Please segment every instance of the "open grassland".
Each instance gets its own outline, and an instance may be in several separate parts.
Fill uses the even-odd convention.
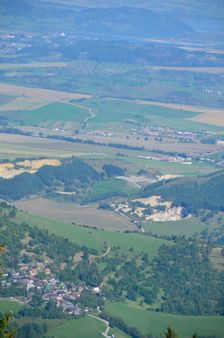
[[[43,216],[53,220],[57,220],[69,223],[73,223],[86,225],[92,227],[96,227],[100,229],[110,230],[115,231],[136,230],[136,226],[126,218],[123,217],[109,210],[98,209],[98,205],[94,204],[82,206],[69,202],[60,201],[52,200],[44,198],[35,198],[15,202],[14,204],[19,210],[23,210],[25,212],[29,212],[35,215]]]
[[[25,87],[12,85],[8,84],[0,83],[0,93],[8,95],[25,96],[33,98],[46,99],[50,99],[54,101],[61,100],[72,100],[70,99],[76,100],[86,98],[91,98],[91,95],[78,93],[73,93],[61,91],[52,90],[37,88]]]
[[[138,100],[134,102],[136,102],[140,104],[153,106],[156,105],[156,106],[165,107],[177,110],[181,110],[195,113],[194,116],[188,117],[186,118],[189,120],[189,119],[193,122],[198,122],[198,125],[191,124],[187,124],[191,121],[187,121],[186,122],[186,129],[187,129],[189,125],[190,129],[206,129],[215,130],[212,128],[208,126],[211,125],[224,127],[224,113],[223,109],[211,108],[207,107],[195,106],[179,104],[166,103],[150,101],[140,100]],[[177,123],[174,123],[173,127],[175,127]],[[207,128],[202,128],[204,123],[204,126]]]
[[[110,194],[114,196],[119,195],[123,196],[124,195],[130,195],[137,192],[139,189],[136,185],[128,182],[127,181],[115,178],[110,178],[94,183],[92,190],[90,192],[90,196],[94,198],[100,198],[108,194]]]
[[[136,100],[112,99],[107,98],[103,99],[95,98],[84,101],[84,104],[92,108],[96,112],[95,116],[88,125],[91,128],[96,129],[100,127],[107,128],[113,128],[116,130],[123,131],[128,130],[137,126],[140,124],[156,126],[166,126],[172,128],[192,130],[205,129],[215,130],[220,128],[221,123],[217,123],[217,128],[210,126],[210,122],[200,121],[201,123],[196,122],[189,119],[197,118],[199,114],[203,113],[220,112],[221,110],[215,110],[204,107],[191,106],[174,104],[168,104],[156,102]]]
[[[212,229],[213,227],[205,223],[202,223],[199,218],[195,218],[184,219],[179,221],[161,222],[155,222],[147,223],[143,225],[145,231],[161,236],[170,236],[174,235],[179,236],[183,235],[189,237],[204,230],[208,229]]]
[[[67,238],[72,241],[80,245],[85,245],[88,247],[96,249],[97,251],[101,251],[105,243],[111,247],[119,247],[121,251],[128,252],[132,246],[134,252],[144,252],[148,254],[151,259],[157,254],[160,245],[171,243],[165,240],[155,238],[138,233],[123,233],[100,230],[86,228],[74,225],[56,221],[51,220],[38,216],[21,212],[17,213],[17,221],[22,222],[26,222],[37,226],[42,229],[47,229],[51,233]]]
[[[93,338],[97,338],[101,337],[103,332],[105,332],[106,328],[106,325],[100,321],[88,316],[85,317],[80,319],[75,319],[67,321],[62,325],[55,328],[47,332],[48,336],[52,336],[56,338],[60,338],[64,337],[69,338],[85,338],[89,337]]]
[[[32,125],[43,124],[49,126],[53,125],[57,122],[61,123],[72,122],[80,122],[86,119],[89,115],[88,109],[83,109],[82,107],[65,103],[59,102],[53,102],[55,103],[50,103],[35,110],[11,111],[1,111],[0,116],[4,117],[12,121],[21,121],[24,123]],[[4,106],[1,108],[4,109]]]
[[[6,117],[4,118],[9,118],[11,117],[10,112],[15,110],[14,114],[17,120],[18,120],[22,117],[21,114],[21,110],[25,110],[36,109],[41,107],[51,102],[51,100],[46,99],[42,99],[26,97],[19,97],[3,105],[1,105],[0,110],[0,115]]]
[[[11,310],[14,314],[15,313],[21,309],[22,307],[23,306],[14,301],[10,299],[4,298],[0,298],[0,312],[3,313],[10,312]]]
[[[198,176],[199,172],[202,176],[203,172],[205,174],[210,172],[214,172],[215,170],[213,167],[206,164],[199,163],[197,162],[193,162],[192,165],[187,165],[180,163],[174,163],[162,161],[158,161],[133,157],[129,157],[129,158],[125,160],[130,163],[129,166],[129,174],[133,174],[142,168],[147,170],[148,172],[164,174],[169,174],[187,176]]]
[[[122,331],[117,328],[112,328],[109,330],[109,334],[112,335],[113,335],[117,338],[130,338],[132,337],[128,335]]]
[[[129,326],[137,327],[143,334],[151,334],[155,336],[160,336],[165,330],[169,325],[177,331],[181,338],[188,338],[192,336],[196,331],[199,336],[215,336],[218,338],[222,338],[224,329],[224,316],[196,316],[198,317],[188,316],[174,315],[166,313],[147,311],[143,309],[139,308],[132,308],[125,304],[112,302],[108,302],[106,306],[106,311],[110,314],[114,316],[122,318]]]

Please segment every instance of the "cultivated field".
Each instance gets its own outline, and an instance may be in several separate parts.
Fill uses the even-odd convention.
[[[219,126],[224,126],[224,110],[220,109],[205,107],[196,106],[179,104],[175,104],[158,102],[141,100],[134,101],[139,104],[150,105],[154,105],[162,107],[167,107],[167,108],[184,110],[193,112],[198,113],[196,116],[187,118],[189,119],[189,120],[205,124]]]
[[[18,201],[13,204],[20,210],[31,213],[37,215],[46,217],[55,220],[63,221],[63,222],[80,224],[101,229],[117,231],[132,230],[136,230],[135,225],[127,219],[109,210],[98,209],[96,204],[82,206],[70,202],[56,201],[43,198],[37,198],[33,199]]]
[[[177,331],[181,338],[188,338],[192,336],[196,331],[199,336],[215,336],[218,338],[223,338],[224,322],[224,316],[199,316],[195,317],[191,316],[187,316],[175,315],[164,313],[149,311],[139,308],[132,308],[125,304],[111,302],[106,305],[106,309],[109,314],[122,318],[129,326],[133,326],[138,328],[143,334],[148,334],[150,333],[154,336],[158,336],[170,325]]]
[[[32,98],[41,99],[49,99],[53,101],[57,101],[60,100],[64,101],[73,99],[74,100],[84,99],[91,98],[92,96],[88,94],[77,93],[73,93],[61,91],[51,90],[39,88],[35,88],[18,86],[1,83],[0,84],[0,93],[3,94],[20,96],[24,96]]]
[[[149,152],[121,149],[89,144],[81,144],[68,142],[57,140],[24,136],[20,135],[0,134],[0,158],[5,159],[14,159],[20,157],[26,157],[26,158],[38,156],[43,156],[49,158],[61,158],[75,155],[76,156],[87,160],[91,160],[91,164],[98,166],[97,165],[97,161],[92,161],[99,159],[101,164],[103,159],[107,161],[109,160],[113,161],[116,160],[123,161],[125,167],[128,175],[135,175],[141,168],[148,170],[149,172],[163,174],[174,174],[186,176],[195,176],[197,173],[204,174],[211,172],[215,170],[213,167],[206,164],[196,162],[191,165],[184,165],[180,163],[171,163],[160,161],[155,161],[147,159],[138,158],[139,155],[144,156],[150,155]],[[117,152],[121,152],[126,156],[122,157],[116,156]]]

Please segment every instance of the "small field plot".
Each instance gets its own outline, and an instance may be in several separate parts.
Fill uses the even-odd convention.
[[[85,338],[89,337],[94,338],[98,338],[102,336],[102,333],[104,333],[106,329],[106,325],[102,322],[96,319],[87,316],[81,319],[75,319],[67,321],[66,323],[51,330],[47,332],[48,336],[51,336],[56,338],[60,338],[64,337],[69,338]]]
[[[15,313],[20,310],[23,306],[24,305],[19,304],[16,302],[10,299],[6,298],[0,298],[0,309],[1,313],[4,313],[12,311],[14,313]]]
[[[35,109],[43,106],[51,102],[50,100],[44,99],[38,99],[26,97],[18,97],[11,101],[6,103],[0,107],[0,111],[4,111],[6,115],[6,111],[11,111],[26,110]],[[19,117],[19,113],[18,111],[18,115]]]
[[[95,183],[90,193],[90,197],[98,199],[103,198],[109,196],[126,196],[134,193],[138,191],[140,189],[139,188],[136,184],[125,181],[125,180],[113,178],[108,178],[110,179],[103,180]]]
[[[41,198],[36,198],[15,202],[14,205],[19,209],[34,214],[52,219],[61,221],[71,223],[81,224],[107,230],[119,231],[132,230],[136,230],[136,226],[131,222],[127,219],[109,210],[98,209],[98,205],[94,204],[83,206],[69,202],[58,201]]]
[[[179,236],[183,235],[189,237],[204,230],[208,229],[211,227],[209,225],[201,222],[200,219],[193,217],[195,218],[184,219],[180,221],[162,222],[155,222],[147,223],[143,225],[145,231],[150,232],[150,233],[162,236],[170,236],[174,235]]]
[[[129,326],[138,328],[143,334],[151,334],[154,336],[160,336],[165,330],[167,326],[171,326],[178,334],[182,338],[187,338],[191,337],[196,331],[199,336],[214,336],[218,338],[223,338],[224,320],[224,316],[196,316],[198,317],[188,316],[174,315],[166,313],[147,311],[143,309],[139,308],[132,308],[125,304],[111,302],[106,304],[106,311],[110,314],[114,316],[119,317],[124,320],[127,324]]]
[[[65,122],[80,122],[89,116],[88,110],[77,106],[63,103],[59,102],[51,103],[44,106],[34,110],[12,111],[1,111],[0,116],[4,117],[12,121],[17,121],[33,125],[44,125],[49,126],[53,125],[57,122],[63,126]]]

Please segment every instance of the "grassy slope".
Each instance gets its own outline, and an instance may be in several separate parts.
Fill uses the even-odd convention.
[[[22,305],[18,304],[18,303],[6,298],[7,299],[1,298],[0,299],[0,312],[4,313],[7,312],[11,311],[15,313],[16,312],[22,308]]]
[[[64,324],[51,330],[48,332],[48,336],[52,336],[56,338],[85,338],[89,337],[94,338],[98,338],[100,337],[102,332],[104,332],[106,328],[104,323],[89,317],[86,317],[81,319],[68,321]]]
[[[117,316],[123,319],[129,326],[133,326],[139,328],[140,331],[145,334],[150,333],[154,335],[159,335],[165,330],[168,325],[170,325],[180,334],[181,338],[189,338],[192,334],[196,332],[200,335],[206,335],[204,336],[214,335],[218,338],[223,338],[224,322],[224,317],[213,316],[205,317],[200,316],[196,317],[188,316],[173,315],[165,313],[153,312],[135,308],[131,308],[124,304],[111,302],[106,305],[106,310],[112,315]]]
[[[176,109],[154,105],[140,104],[133,102],[123,100],[103,99],[90,99],[85,101],[85,104],[94,109],[96,116],[90,122],[90,127],[95,128],[110,125],[114,127],[116,126],[120,129],[122,124],[124,129],[136,128],[138,123],[147,125],[152,125],[156,126],[160,125],[172,128],[194,130],[202,129],[215,130],[220,128],[188,120],[198,115],[200,113],[184,110]],[[127,121],[132,121],[133,125],[128,124]]]
[[[130,247],[133,247],[134,251],[139,252],[144,252],[148,253],[150,257],[156,256],[159,246],[165,243],[169,243],[167,241],[135,233],[126,233],[112,232],[100,230],[85,228],[61,222],[54,221],[44,218],[25,213],[19,212],[17,216],[17,220],[26,222],[37,226],[42,229],[47,229],[51,232],[69,239],[74,242],[80,245],[85,245],[91,248],[93,248],[99,251],[102,249],[104,241],[111,247],[115,246],[119,246],[123,251],[129,251]]]
[[[144,224],[144,228],[145,230],[150,232],[153,234],[170,236],[173,235],[180,235],[191,236],[196,233],[198,233],[204,230],[209,228],[209,225],[201,222],[200,219],[194,218],[190,219],[187,219],[179,221],[172,222],[156,222],[148,223]]]
[[[0,116],[6,117],[11,120],[19,120],[24,122],[27,124],[38,124],[44,121],[48,121],[52,122],[59,121],[66,122],[68,121],[79,122],[83,120],[89,116],[88,110],[83,109],[83,108],[72,105],[59,102],[54,102],[34,110],[24,111],[18,113],[17,111],[13,112],[5,111],[1,111]]]
[[[95,183],[90,193],[91,195],[96,196],[100,196],[109,193],[113,193],[114,195],[118,194],[124,194],[124,193],[128,195],[137,192],[139,189],[133,184],[131,184],[123,180],[118,179],[114,178],[110,178],[105,180],[101,181]]]

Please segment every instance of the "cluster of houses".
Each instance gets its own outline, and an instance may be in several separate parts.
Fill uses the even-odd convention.
[[[131,128],[130,133],[136,135],[150,136],[160,138],[164,138],[162,137],[176,139],[182,142],[187,143],[197,143],[199,138],[204,137],[209,135],[211,134],[207,131],[202,130],[194,131],[187,131],[183,130],[173,129],[167,127],[157,126],[143,126],[145,127],[141,127],[138,129],[132,129]]]
[[[150,160],[163,161],[173,163],[179,163],[183,164],[190,165],[192,164],[192,160],[191,157],[184,158],[180,156],[175,156],[163,154],[152,154],[154,155],[146,156],[138,156],[138,158],[146,159]]]
[[[14,286],[25,290],[25,296],[20,298],[16,300],[23,304],[28,304],[31,299],[33,295],[34,289],[39,291],[42,296],[43,301],[46,302],[50,300],[54,300],[59,308],[65,313],[72,315],[79,316],[91,310],[87,307],[83,308],[75,301],[80,298],[83,291],[87,289],[92,291],[92,293],[99,295],[102,293],[99,287],[92,288],[88,287],[78,286],[71,282],[62,282],[52,273],[51,269],[44,266],[44,263],[40,262],[35,263],[27,264],[19,264],[19,270],[13,273],[9,272],[4,273],[2,277],[1,284],[2,288],[9,288]]]
[[[110,206],[113,210],[123,216],[128,217],[133,220],[135,224],[138,224],[138,221],[151,221],[158,222],[177,221],[182,219],[186,217],[191,217],[191,215],[183,215],[183,207],[175,207],[171,201],[166,201],[162,200],[161,196],[152,196],[147,198],[140,198],[135,200],[129,201],[124,201],[116,204],[114,203]]]
[[[114,133],[112,132],[101,130],[90,130],[86,133],[89,135],[99,136],[106,137],[113,137],[114,135]]]

